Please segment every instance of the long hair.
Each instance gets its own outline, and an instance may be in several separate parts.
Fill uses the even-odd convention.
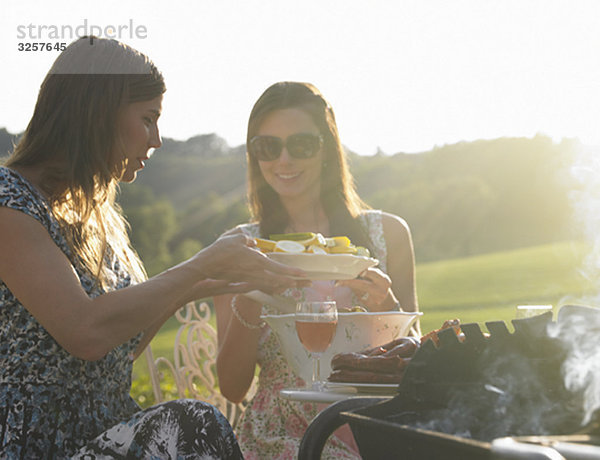
[[[75,256],[82,262],[103,288],[108,286],[109,276],[104,263],[109,250],[116,255],[135,280],[143,280],[146,275],[139,257],[131,247],[127,232],[128,226],[115,199],[119,179],[124,169],[124,161],[117,152],[122,152],[122,142],[119,137],[117,123],[119,111],[129,103],[154,99],[166,91],[162,75],[147,57],[130,47],[115,40],[92,37],[84,37],[73,42],[58,57],[42,83],[33,115],[23,136],[6,163],[10,167],[38,167],[42,168],[40,184]]]
[[[368,207],[357,194],[353,178],[349,170],[345,153],[340,140],[333,109],[316,87],[309,83],[293,82],[286,81],[273,84],[262,94],[253,107],[249,119],[246,144],[256,135],[265,117],[273,111],[291,108],[299,109],[309,115],[323,137],[323,157],[321,177],[321,202],[330,221],[330,230],[333,235],[348,235],[357,245],[370,246],[368,236],[357,220],[357,216]],[[266,236],[270,234],[283,232],[289,222],[289,217],[276,192],[264,179],[257,159],[247,152],[248,172],[248,201],[252,217],[260,224],[261,235]]]

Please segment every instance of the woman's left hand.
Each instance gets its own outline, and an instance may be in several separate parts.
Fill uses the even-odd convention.
[[[371,311],[382,311],[389,310],[397,305],[398,302],[391,288],[392,284],[390,277],[378,268],[369,268],[362,273],[358,278],[350,280],[343,280],[336,283],[337,286],[346,286],[350,288],[359,299],[361,303]]]

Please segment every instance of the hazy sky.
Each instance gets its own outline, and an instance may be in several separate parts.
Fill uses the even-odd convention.
[[[371,155],[379,147],[387,153],[424,151],[436,146],[474,139],[547,134],[555,138],[576,137],[587,145],[600,145],[600,0],[500,0],[413,0],[333,0],[160,1],[154,0],[50,1],[2,0],[0,20],[0,54],[4,68],[0,75],[0,125],[15,133],[24,129],[31,115],[39,85],[58,52],[53,51],[33,52],[18,51],[19,42],[70,42],[72,37],[51,38],[51,31],[100,27],[105,34],[108,26],[121,30],[120,39],[150,56],[165,75],[167,86],[160,127],[163,136],[183,140],[194,135],[215,132],[233,146],[244,143],[248,114],[255,100],[271,83],[281,80],[310,81],[319,87],[334,107],[343,143],[356,152]]]

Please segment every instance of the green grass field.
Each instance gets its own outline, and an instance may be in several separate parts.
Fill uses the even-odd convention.
[[[514,318],[516,306],[524,304],[552,304],[555,310],[562,305],[570,303],[589,304],[592,297],[598,293],[597,282],[583,275],[584,259],[590,252],[589,245],[581,242],[564,242],[554,244],[458,259],[441,261],[419,265],[417,269],[417,286],[420,308],[424,313],[422,320],[423,332],[440,326],[445,319],[456,317],[464,323],[469,322],[483,323],[490,320],[509,320]]]
[[[484,323],[491,320],[509,320],[514,318],[516,306],[528,304],[552,304],[555,309],[567,303],[594,304],[590,299],[598,293],[597,281],[583,275],[584,259],[590,252],[589,246],[582,242],[563,242],[552,244],[458,259],[440,261],[417,265],[417,288],[420,308],[424,313],[421,322],[422,331],[426,332],[438,327],[447,319],[458,318],[464,323],[471,322]],[[152,342],[153,355],[173,358],[173,344],[178,324],[172,317],[162,328]],[[136,361],[134,369],[134,396],[148,403],[149,386],[145,361],[143,357]],[[145,393],[141,398],[135,393]]]

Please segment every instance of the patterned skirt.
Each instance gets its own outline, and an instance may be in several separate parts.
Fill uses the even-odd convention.
[[[177,400],[163,403],[135,413],[127,420],[120,422],[90,440],[72,438],[62,432],[59,437],[56,431],[38,433],[31,423],[16,428],[6,425],[13,418],[8,416],[8,410],[0,412],[0,443],[0,459],[35,458],[62,459],[68,458],[92,460],[101,459],[243,459],[240,449],[231,427],[223,415],[211,405],[195,400]],[[89,425],[81,420],[77,423],[76,411],[73,415],[75,426],[85,429],[81,424]],[[39,430],[41,425],[33,423]],[[34,417],[29,417],[30,421],[34,422]]]
[[[121,459],[243,459],[242,455],[230,425],[223,415],[211,405],[195,400],[177,400],[163,403],[137,413],[130,419],[116,425],[98,436],[77,452],[72,458],[89,460],[110,458]]]

